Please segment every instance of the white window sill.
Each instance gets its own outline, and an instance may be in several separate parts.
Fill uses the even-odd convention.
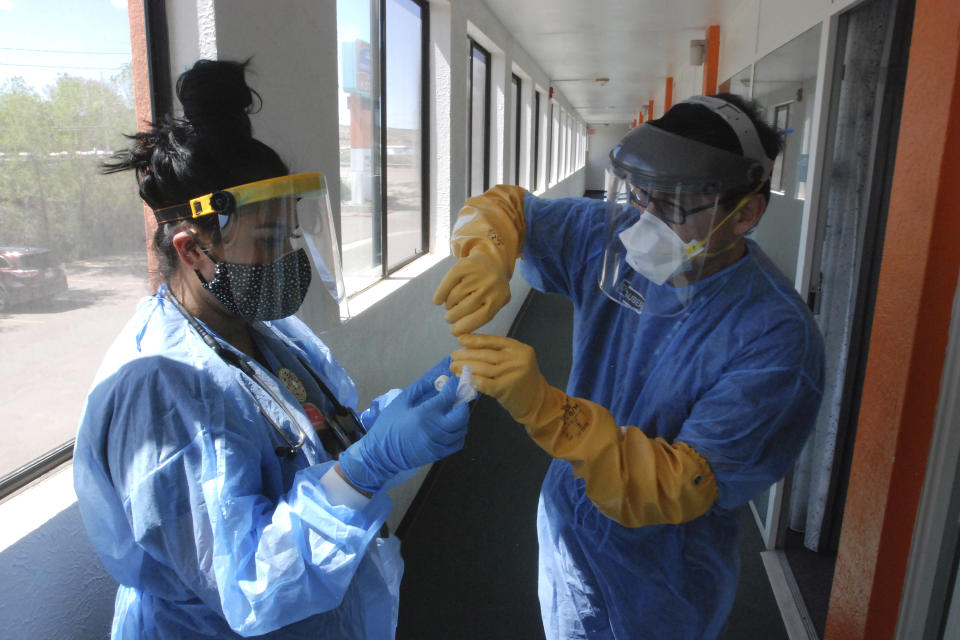
[[[427,271],[447,258],[449,254],[442,255],[438,253],[427,253],[417,258],[407,265],[391,274],[365,290],[348,298],[348,304],[351,317],[357,316],[381,301],[404,286],[408,282],[413,280],[427,272]]]
[[[4,551],[37,529],[74,504],[77,500],[73,485],[72,464],[66,464],[45,475],[34,483],[27,486],[0,503],[0,521],[6,523],[0,529],[0,552]]]

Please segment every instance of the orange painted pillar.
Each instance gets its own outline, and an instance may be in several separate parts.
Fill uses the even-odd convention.
[[[706,36],[707,44],[706,59],[704,65],[702,89],[703,95],[716,95],[719,57],[719,25],[713,25],[707,28]]]
[[[673,81],[673,77],[667,77],[665,84],[665,95],[664,112],[668,111],[672,105]]]
[[[128,0],[128,15],[131,39],[132,67],[134,85],[135,113],[139,129],[145,130],[152,118],[152,110],[147,43],[146,21],[143,2]],[[143,208],[147,264],[152,291],[162,283],[156,253],[152,250],[154,233],[157,225],[152,209],[144,203]],[[131,175],[125,177],[131,180]]]
[[[954,0],[916,0],[915,13],[880,274],[842,530],[824,640],[887,640],[893,638],[918,506],[929,454],[952,306],[960,269],[960,254],[954,245],[960,234],[960,217],[955,214],[960,195],[960,124],[955,117],[960,108],[960,4]]]
[[[650,120],[654,119],[654,100],[650,100],[648,104],[648,106],[647,119]]]

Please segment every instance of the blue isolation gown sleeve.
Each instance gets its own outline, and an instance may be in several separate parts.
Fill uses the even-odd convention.
[[[261,634],[338,607],[390,509],[389,497],[378,493],[361,510],[329,503],[319,480],[334,464],[309,453],[314,462],[286,472],[279,467],[290,463],[277,457],[269,430],[254,404],[243,393],[235,394],[237,372],[212,365],[204,370],[163,356],[135,359],[101,381],[90,395],[78,439],[76,482],[83,515],[92,539],[107,568],[121,583],[144,589],[166,601],[186,601],[179,614],[195,599],[220,614],[234,632],[245,636]],[[108,504],[94,504],[88,497],[100,495]],[[108,431],[98,438],[95,432],[102,427]],[[85,445],[100,440],[103,448]],[[283,477],[293,475],[288,487]]]
[[[604,234],[606,229],[607,203],[601,200],[582,198],[543,199],[527,193],[523,202],[526,232],[523,242],[523,255],[518,267],[521,275],[532,287],[544,292],[565,294],[576,302],[590,295],[598,285],[592,273],[598,263],[602,263],[605,245]]]

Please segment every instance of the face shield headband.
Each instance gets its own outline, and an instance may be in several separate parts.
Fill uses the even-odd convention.
[[[160,224],[216,217],[217,229],[212,244],[203,250],[216,265],[215,277],[208,282],[201,278],[203,284],[231,313],[252,320],[267,320],[285,317],[295,312],[307,295],[307,287],[311,281],[323,284],[321,291],[314,288],[308,300],[326,324],[335,324],[348,318],[337,237],[333,223],[324,177],[319,173],[304,173],[278,177],[223,189],[191,199],[188,203],[156,211],[155,216]]]
[[[610,153],[612,172],[625,180],[646,185],[652,189],[675,192],[680,185],[686,195],[703,195],[748,190],[765,181],[772,169],[773,162],[766,154],[755,127],[749,117],[733,104],[718,98],[698,96],[684,102],[702,106],[721,117],[736,135],[744,151],[743,155],[717,148],[664,130],[650,123],[645,123],[631,130]]]

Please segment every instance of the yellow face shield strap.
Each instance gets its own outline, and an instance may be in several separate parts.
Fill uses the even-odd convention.
[[[325,189],[323,174],[318,172],[282,176],[250,183],[206,194],[192,199],[187,203],[155,210],[154,214],[159,224],[197,218],[212,214],[227,215],[239,207],[269,199],[292,195],[307,196],[314,194],[319,195]]]
[[[254,203],[280,197],[306,194],[323,190],[323,173],[315,172],[283,176],[246,184],[203,195],[190,200],[189,205],[193,218],[214,214],[227,215],[237,208]]]
[[[695,256],[706,243],[715,231],[724,225],[730,217],[741,209],[750,199],[753,195],[757,194],[764,184],[760,183],[756,188],[739,200],[735,207],[716,225],[713,227],[707,237],[684,249],[685,253],[691,257]],[[723,253],[733,246],[735,242],[719,251],[712,253],[704,254],[704,257],[711,257]]]

